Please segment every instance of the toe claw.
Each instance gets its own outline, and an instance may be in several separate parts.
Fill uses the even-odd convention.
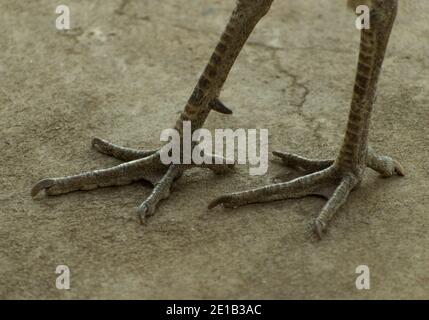
[[[94,149],[99,150],[101,149],[101,147],[106,145],[106,142],[102,139],[96,137],[92,140],[91,144]]]
[[[140,218],[141,223],[144,224],[146,223],[146,219],[154,215],[156,209],[156,205],[152,205],[146,202],[145,202],[139,206],[137,210]]]
[[[214,99],[209,105],[211,108],[213,110],[223,114],[229,115],[233,114],[233,111],[227,107],[218,99]]]
[[[146,224],[146,219],[148,211],[148,207],[144,202],[143,204],[139,206],[137,211],[140,219],[141,224],[144,225]]]
[[[229,201],[229,196],[220,196],[209,203],[208,208],[208,209],[212,209],[222,204],[224,204]]]
[[[237,198],[237,194],[233,194],[229,195],[224,195],[217,198],[210,202],[208,206],[208,209],[212,209],[222,204],[224,208],[237,208],[241,205],[240,204]]]
[[[395,173],[400,176],[405,176],[405,170],[401,164],[397,161],[396,160],[394,161],[395,165]]]
[[[323,233],[324,235],[325,228],[324,224],[320,221],[316,219],[314,222],[314,230],[318,237],[321,239],[323,238]]]
[[[289,158],[289,154],[284,153],[282,152],[274,151],[272,152],[273,156],[274,156],[278,158],[283,161],[283,163],[287,164],[289,161],[287,160],[291,160]]]
[[[55,179],[44,179],[40,181],[32,188],[31,192],[31,196],[34,197],[41,191],[45,189],[48,189],[54,185],[55,185]]]
[[[284,158],[284,154],[280,152],[276,151],[273,151],[272,154],[277,157]]]

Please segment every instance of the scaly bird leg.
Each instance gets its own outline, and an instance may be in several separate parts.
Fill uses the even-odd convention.
[[[274,154],[283,160],[285,164],[304,169],[313,173],[286,183],[275,184],[253,190],[225,195],[214,200],[208,207],[212,208],[221,204],[227,207],[234,207],[254,203],[291,198],[308,195],[323,184],[329,184],[337,186],[335,191],[311,226],[320,238],[325,231],[329,222],[346,201],[351,191],[360,185],[365,170],[367,166],[378,172],[383,176],[389,177],[395,174],[404,175],[404,170],[398,162],[390,158],[376,155],[368,146],[368,137],[371,113],[376,94],[376,89],[388,42],[397,11],[397,0],[369,0],[364,3],[371,5],[371,29],[362,29],[360,52],[356,80],[347,129],[341,150],[336,160],[312,160],[288,153],[275,152]],[[356,3],[361,1],[349,1],[350,5]]]
[[[95,138],[92,144],[95,149],[102,153],[109,155],[126,162],[111,168],[93,171],[67,177],[43,179],[34,186],[31,193],[35,197],[40,191],[45,190],[48,195],[57,195],[79,190],[89,190],[101,187],[125,185],[141,179],[151,182],[154,186],[152,193],[139,207],[138,211],[142,222],[149,216],[153,215],[159,202],[169,196],[171,184],[182,175],[184,171],[192,167],[198,167],[207,168],[218,174],[230,171],[233,165],[222,158],[222,164],[164,165],[160,160],[160,150],[139,150],[118,146],[109,142]],[[268,11],[273,0],[237,0],[237,5],[224,32],[194,90],[178,120],[175,127],[183,135],[183,121],[191,121],[192,131],[202,127],[211,110],[226,114],[232,113],[219,99],[220,92],[234,63],[246,41],[258,22]],[[219,160],[220,156],[206,155],[206,157]]]

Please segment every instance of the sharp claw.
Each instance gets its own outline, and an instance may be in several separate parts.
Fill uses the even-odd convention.
[[[280,160],[284,162],[287,166],[290,160],[285,153],[280,152],[276,151],[273,151],[272,154],[276,157],[280,159]]]
[[[147,205],[143,203],[144,204],[140,205],[137,211],[138,211],[139,216],[141,224],[144,225],[146,224],[146,219],[148,210],[148,206]]]
[[[218,99],[214,99],[209,105],[211,108],[211,109],[220,113],[229,115],[233,113],[233,111],[227,107]]]
[[[277,151],[273,151],[272,153],[273,155],[278,157],[282,158],[285,156],[283,154]]]
[[[394,162],[395,164],[395,171],[397,175],[401,176],[405,176],[405,171],[403,167],[399,162],[395,160]]]
[[[208,209],[212,209],[220,205],[225,203],[229,198],[228,196],[223,196],[219,197],[210,202],[208,206]]]
[[[55,184],[55,179],[44,179],[35,184],[31,191],[31,196],[34,197],[41,191],[45,189],[47,189],[51,187]]]
[[[323,223],[316,219],[314,223],[314,230],[317,235],[321,241],[322,237],[323,239],[323,235],[325,228],[323,224]]]
[[[105,145],[106,143],[105,141],[99,138],[93,138],[92,143],[92,147],[98,150],[100,146]]]
[[[137,210],[142,224],[146,224],[146,222],[147,218],[153,216],[155,212],[156,208],[155,206],[148,204],[145,202],[139,206],[138,210]]]
[[[209,209],[212,209],[222,204],[225,208],[237,208],[240,206],[236,198],[236,194],[230,194],[232,195],[227,195],[221,196],[213,200],[208,206]]]

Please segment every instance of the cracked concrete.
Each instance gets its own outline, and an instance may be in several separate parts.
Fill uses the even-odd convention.
[[[75,193],[59,197],[30,199],[30,188],[39,178],[110,166],[119,163],[90,149],[90,139],[96,136],[129,146],[153,148],[158,145],[160,132],[174,123],[210,55],[234,5],[234,1],[209,0],[71,1],[72,31],[60,32],[55,29],[55,0],[24,2],[0,0],[0,80],[0,118],[2,162],[0,169],[0,298],[96,298],[249,298],[303,299],[318,298],[429,298],[428,207],[429,82],[427,73],[429,45],[429,3],[422,0],[401,1],[401,6],[384,67],[371,135],[371,144],[378,152],[399,158],[407,170],[406,178],[381,179],[369,171],[361,188],[353,193],[322,242],[314,241],[304,233],[308,221],[317,215],[324,202],[319,198],[285,201],[230,210],[206,210],[207,203],[217,195],[268,183],[278,175],[290,177],[295,173],[273,161],[266,176],[248,177],[248,168],[241,166],[235,174],[219,178],[206,171],[190,171],[178,182],[170,199],[161,205],[156,216],[143,228],[138,222],[136,208],[150,192],[148,185],[141,182],[130,186]],[[209,117],[206,128],[269,128],[270,150],[286,150],[308,156],[326,158],[336,155],[344,132],[353,84],[359,37],[344,0],[275,1],[270,13],[260,24],[237,61],[222,93],[222,100],[235,111],[231,117],[213,113]],[[66,263],[71,269],[71,291],[60,291],[55,288],[55,267]],[[371,271],[371,291],[359,291],[355,289],[356,266],[367,264]]]

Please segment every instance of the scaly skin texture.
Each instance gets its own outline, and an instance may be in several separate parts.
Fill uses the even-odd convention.
[[[222,165],[175,165],[167,166],[161,163],[159,150],[137,150],[122,147],[95,137],[92,144],[96,150],[124,161],[125,163],[111,168],[82,173],[77,175],[58,178],[50,178],[39,181],[33,188],[31,192],[33,197],[43,190],[49,195],[57,195],[79,190],[89,190],[101,187],[125,185],[143,179],[152,183],[154,188],[150,196],[139,206],[138,211],[141,221],[144,222],[147,217],[153,215],[159,202],[168,197],[173,181],[181,176],[185,170],[196,166],[208,168],[217,173],[225,173],[231,170],[233,165],[226,164]],[[182,135],[183,121],[191,121],[193,131],[202,127],[210,111],[214,110],[226,114],[231,114],[230,110],[222,104],[218,98],[223,85],[237,57],[257,23],[266,14],[273,0],[239,0],[237,5],[219,42],[184,109],[176,123],[175,127]],[[206,155],[213,158],[218,156]],[[222,163],[226,163],[225,158]]]
[[[386,178],[395,174],[404,175],[404,170],[398,162],[390,158],[376,155],[374,151],[368,147],[368,137],[371,113],[376,96],[377,85],[388,42],[397,11],[397,0],[376,0],[366,1],[354,0],[347,3],[352,9],[361,4],[369,5],[371,26],[369,30],[363,29],[361,33],[361,42],[357,73],[347,128],[343,144],[336,160],[311,160],[287,153],[275,152],[274,154],[282,158],[286,164],[307,169],[311,173],[289,182],[275,184],[247,191],[222,196],[214,200],[208,207],[213,208],[221,204],[227,207],[236,207],[254,203],[301,197],[315,193],[319,189],[333,184],[336,188],[317,218],[312,222],[311,227],[320,238],[325,232],[329,222],[346,201],[351,191],[360,185],[366,168],[369,167],[377,171]]]
[[[295,180],[222,196],[210,203],[209,208],[213,208],[221,204],[226,207],[236,207],[253,203],[301,197],[312,194],[321,188],[332,185],[336,188],[318,217],[312,223],[312,228],[320,238],[332,217],[346,201],[351,191],[361,183],[365,169],[369,166],[387,178],[395,174],[403,175],[404,171],[398,162],[388,157],[378,156],[367,144],[371,113],[376,96],[376,89],[386,49],[397,10],[397,0],[348,0],[348,4],[352,9],[361,4],[371,6],[371,30],[362,30],[360,52],[356,80],[346,134],[339,154],[336,160],[313,160],[283,152],[274,152],[285,164],[306,170],[308,174]],[[147,217],[153,215],[159,202],[169,196],[171,185],[186,170],[197,165],[173,165],[167,166],[161,163],[159,150],[138,150],[121,147],[97,138],[92,141],[96,150],[126,162],[109,169],[98,170],[68,177],[45,179],[38,182],[31,191],[34,197],[43,189],[50,196],[80,190],[88,190],[100,187],[125,185],[144,178],[154,185],[153,193],[140,205],[138,211],[142,222]],[[251,33],[262,17],[269,11],[273,0],[238,0],[234,11],[219,42],[184,109],[174,127],[182,134],[184,121],[191,121],[192,131],[201,128],[211,110],[227,114],[232,113],[219,99],[220,92],[235,61]],[[226,165],[201,165],[218,173],[228,172],[232,166]]]

